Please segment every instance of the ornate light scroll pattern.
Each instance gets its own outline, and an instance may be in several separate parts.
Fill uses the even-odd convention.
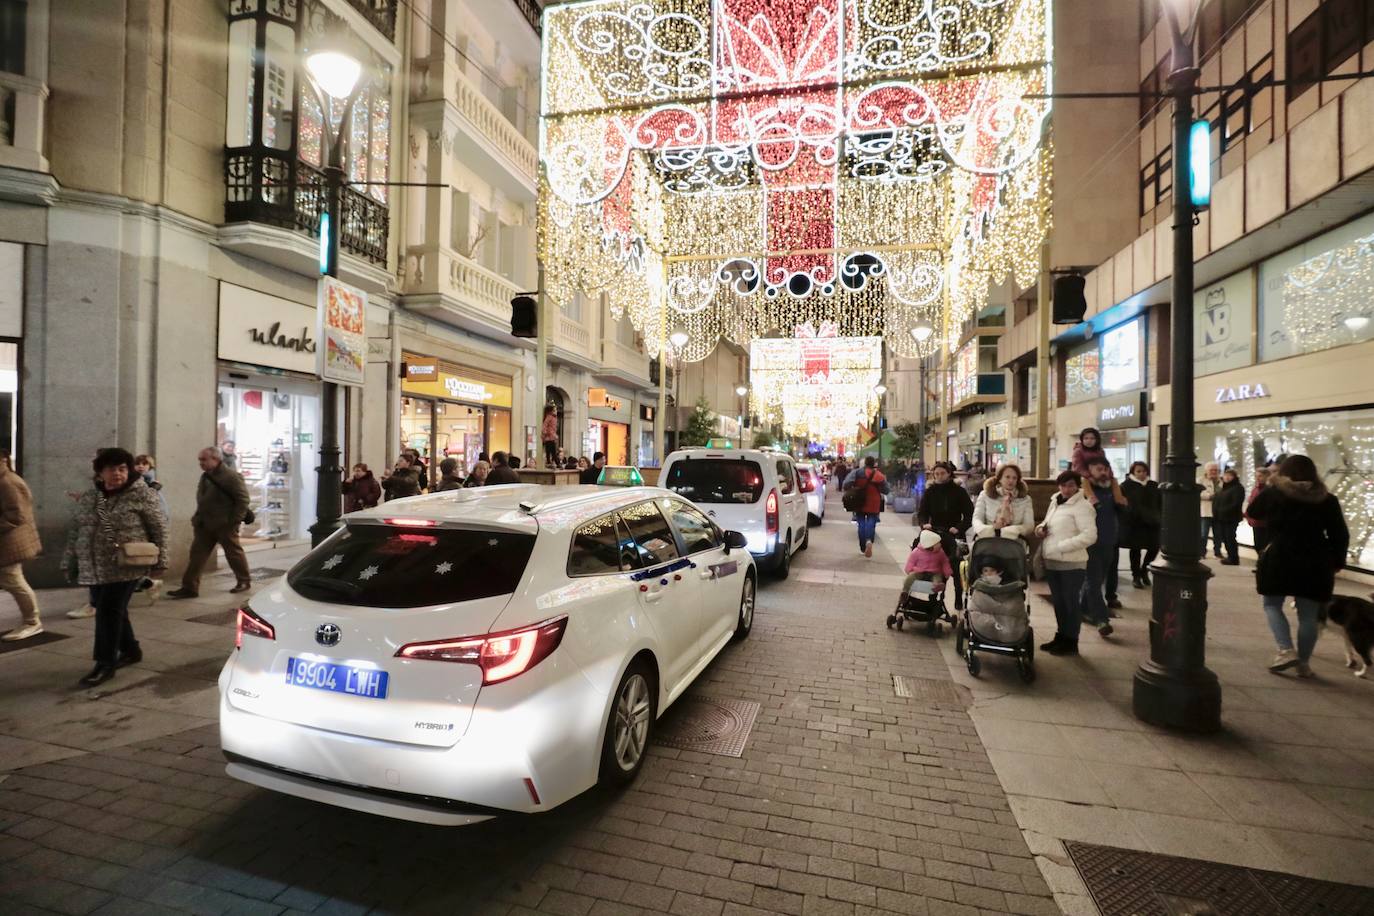
[[[780,425],[786,435],[805,437],[815,441],[830,441],[852,437],[858,424],[865,422],[877,413],[878,399],[874,389],[882,377],[882,337],[839,337],[839,327],[826,321],[816,325],[808,322],[797,327],[793,337],[754,340],[750,348],[750,411],[766,423]]]
[[[758,336],[787,335],[804,321],[832,321],[845,335],[883,335],[896,355],[915,355],[910,330],[917,321],[942,329],[957,327],[987,300],[989,284],[1012,274],[1023,284],[1036,273],[1040,243],[1047,231],[1052,152],[1041,136],[1049,110],[1048,0],[586,0],[550,6],[545,12],[545,80],[541,127],[540,243],[549,292],[561,302],[577,290],[610,293],[613,313],[627,313],[653,350],[678,327],[693,338],[683,358],[704,358],[722,335],[745,345]]]

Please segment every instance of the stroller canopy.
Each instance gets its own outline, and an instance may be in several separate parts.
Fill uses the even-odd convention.
[[[1020,538],[986,537],[975,540],[972,546],[969,558],[970,579],[976,579],[979,569],[986,561],[993,560],[1003,571],[1003,582],[1028,582],[1027,559],[1026,549]]]

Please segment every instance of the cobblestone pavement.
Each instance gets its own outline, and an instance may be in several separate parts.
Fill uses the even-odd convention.
[[[900,583],[887,550],[870,561],[859,556],[851,527],[835,502],[787,581],[764,583],[752,638],[726,649],[692,689],[694,695],[754,700],[762,709],[741,759],[656,747],[636,784],[622,792],[592,790],[552,813],[445,829],[386,820],[269,793],[226,778],[213,724],[215,673],[230,643],[228,595],[187,603],[163,602],[138,616],[150,665],[122,671],[108,694],[95,699],[69,686],[88,666],[89,621],[58,627],[78,637],[0,657],[6,695],[0,711],[0,855],[0,909],[7,913],[335,913],[626,914],[843,916],[1057,912],[967,712],[968,691],[954,687],[936,642],[884,629],[883,616]],[[895,696],[893,675],[909,677],[914,699]]]

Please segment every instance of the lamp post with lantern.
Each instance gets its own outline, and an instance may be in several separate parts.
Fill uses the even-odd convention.
[[[1206,122],[1194,123],[1193,104],[1199,77],[1193,45],[1199,0],[1165,0],[1163,11],[1172,37],[1172,71],[1169,77],[1169,93],[1173,100],[1174,153],[1173,262],[1172,284],[1169,446],[1162,486],[1161,558],[1154,566],[1149,658],[1138,667],[1133,682],[1133,711],[1137,717],[1152,724],[1200,732],[1216,731],[1220,726],[1221,691],[1218,679],[1205,665],[1207,582],[1212,573],[1201,561],[1203,554],[1200,527],[1200,489],[1196,481],[1197,458],[1194,443],[1193,230],[1196,210],[1205,205],[1210,181],[1210,155]]]
[[[308,84],[316,94],[325,125],[321,140],[324,145],[323,167],[325,198],[320,223],[320,273],[337,279],[340,244],[342,195],[345,174],[343,152],[348,139],[353,107],[361,87],[362,65],[340,42],[326,42],[306,56],[304,61]],[[338,428],[338,384],[327,380],[322,383],[320,462],[317,471],[316,519],[310,530],[312,546],[319,544],[337,529],[341,515],[341,474]],[[343,100],[343,108],[337,133],[332,135],[328,129],[328,117],[332,109],[331,100]]]
[[[741,384],[736,387],[735,392],[740,400],[740,408],[738,420],[738,434],[739,448],[743,449],[743,441],[744,419],[747,406],[745,399],[750,389],[745,384]]]

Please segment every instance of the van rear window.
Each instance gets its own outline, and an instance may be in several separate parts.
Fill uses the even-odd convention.
[[[373,524],[350,524],[310,553],[288,572],[287,583],[294,591],[308,599],[344,605],[399,609],[469,601],[513,593],[525,570],[536,540],[533,534],[466,529],[418,528]]]
[[[763,491],[763,478],[761,469],[757,462],[741,459],[712,459],[708,460],[686,460],[675,462],[669,470],[664,487],[693,502],[704,504],[752,504],[761,498]]]

